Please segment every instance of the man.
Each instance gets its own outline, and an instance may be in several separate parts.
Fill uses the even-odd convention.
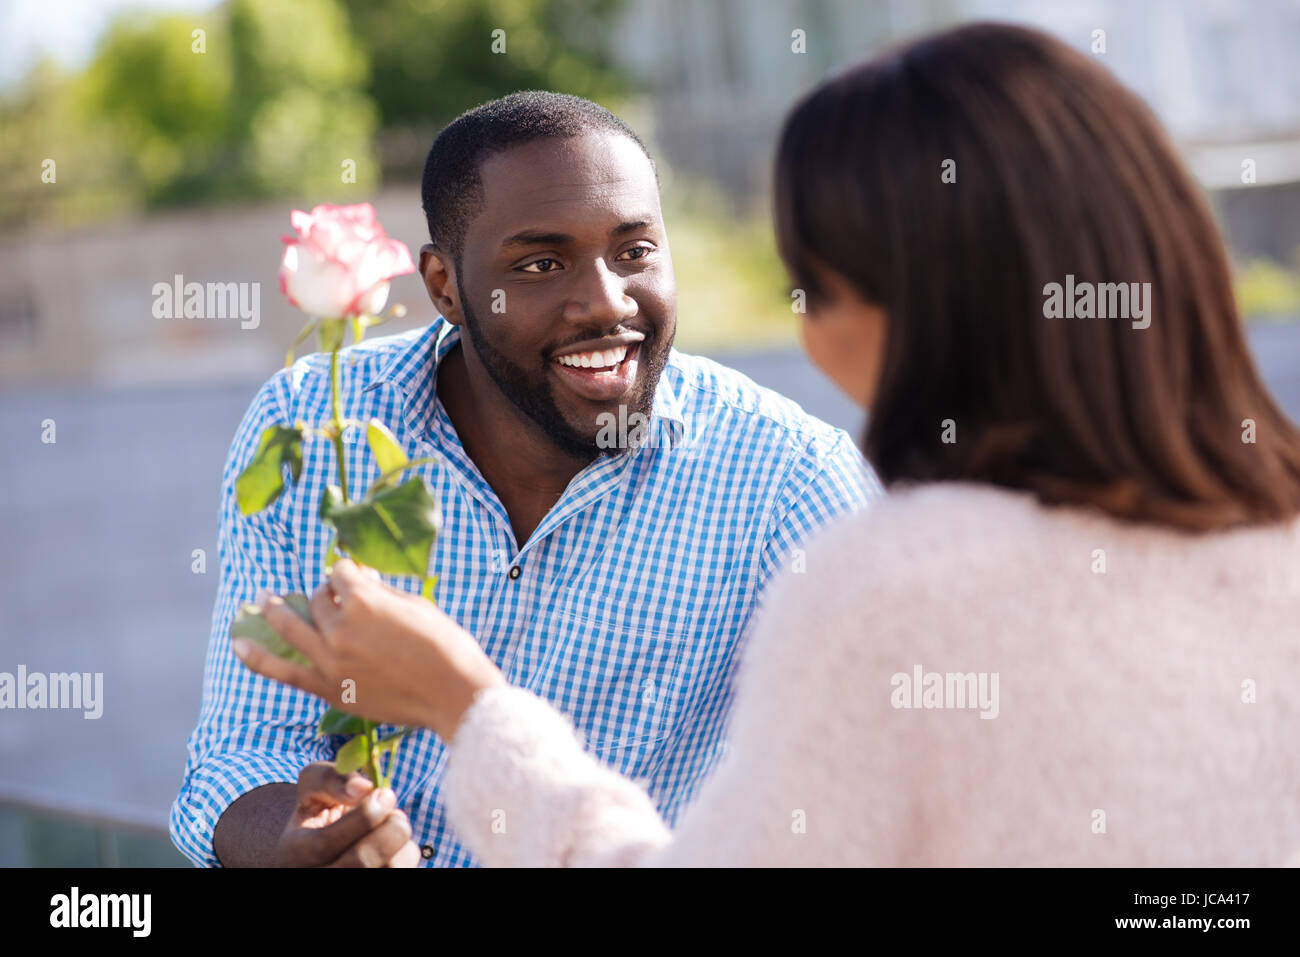
[[[535,690],[573,718],[595,755],[642,781],[669,823],[723,754],[735,666],[765,586],[815,530],[841,513],[861,509],[880,489],[850,438],[730,369],[675,351],[675,286],[655,167],[640,139],[614,115],[587,100],[528,91],[479,106],[444,129],[431,149],[421,189],[432,242],[421,249],[420,270],[440,318],[429,327],[351,347],[342,366],[341,400],[349,418],[384,420],[411,454],[440,460],[422,469],[442,505],[443,531],[431,562],[443,608],[472,632],[511,682]],[[475,865],[445,826],[438,788],[447,750],[431,731],[414,732],[400,746],[392,792],[374,793],[358,775],[343,779],[328,766],[341,739],[314,736],[324,702],[249,672],[231,653],[227,628],[239,604],[267,591],[311,593],[322,580],[326,537],[315,508],[333,468],[324,442],[305,445],[302,477],[272,508],[244,517],[234,503],[233,484],[268,424],[328,418],[328,364],[316,355],[273,377],[254,400],[236,436],[225,471],[220,542],[222,570],[200,716],[170,827],[175,844],[198,865]],[[346,449],[355,487],[378,472],[353,429]]]

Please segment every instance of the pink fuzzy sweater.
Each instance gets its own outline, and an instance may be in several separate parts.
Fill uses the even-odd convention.
[[[808,542],[806,572],[788,571],[770,592],[740,666],[727,753],[670,833],[643,790],[585,754],[569,720],[531,693],[506,687],[480,693],[456,735],[444,784],[450,823],[466,845],[488,865],[1006,865],[1255,866],[1300,862],[1300,523],[1201,536],[1117,522],[1091,510],[1042,507],[1029,495],[984,486],[942,482],[894,493],[878,506],[843,519]]]

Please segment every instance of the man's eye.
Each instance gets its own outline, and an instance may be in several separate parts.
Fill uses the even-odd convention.
[[[558,265],[556,260],[547,258],[539,260],[529,263],[522,267],[520,267],[521,271],[526,271],[542,273],[546,272],[555,271],[552,267]],[[540,267],[535,269],[532,267]]]
[[[631,253],[638,253],[638,255],[628,257],[633,261],[638,260],[645,257],[648,253],[652,251],[652,247],[646,246],[637,246],[626,250],[619,258],[626,256]]]

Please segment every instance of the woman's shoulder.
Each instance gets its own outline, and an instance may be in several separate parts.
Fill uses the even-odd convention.
[[[790,655],[839,655],[838,645],[862,647],[864,638],[900,631],[909,634],[938,633],[959,625],[963,607],[977,604],[986,610],[1025,588],[1025,573],[1018,565],[1026,555],[1043,555],[1044,550],[1068,550],[1059,533],[1043,524],[1045,510],[1031,494],[971,483],[935,483],[892,490],[868,508],[843,516],[811,536],[762,601],[768,631],[785,635],[818,636],[815,642],[774,638],[768,652],[783,660]]]
[[[817,563],[824,572],[836,568],[853,570],[863,576],[888,575],[896,580],[910,571],[931,573],[940,563],[978,560],[971,563],[970,572],[994,571],[986,560],[992,552],[1019,551],[1041,545],[1045,537],[1060,537],[1063,530],[1050,521],[1050,510],[1039,503],[1032,493],[984,484],[960,482],[937,482],[895,488],[874,503],[823,529],[809,541],[806,550],[809,571]],[[1076,533],[1089,523],[1085,515],[1073,518]]]
[[[1055,595],[1064,603],[1147,601],[1163,593],[1166,601],[1195,600],[1208,587],[1300,599],[1300,522],[1199,534],[1166,527],[1122,521],[1093,507],[1043,504],[1032,492],[976,483],[939,482],[892,488],[883,499],[820,530],[806,543],[804,557],[773,591],[772,606],[806,618],[811,607],[842,620],[867,614],[878,623],[892,615],[906,616],[914,625],[956,625],[965,614],[996,614],[998,606],[1035,596],[1035,604],[1045,607]]]
[[[1062,548],[1075,555],[1081,545],[1103,550],[1108,544],[1142,557],[1178,553],[1194,564],[1255,564],[1246,560],[1251,555],[1289,553],[1300,547],[1300,520],[1208,532],[1195,532],[1155,524],[1123,521],[1094,506],[1045,504],[1032,492],[981,483],[946,481],[894,487],[874,504],[822,529],[807,545],[808,559],[841,564],[849,560],[867,572],[887,558],[889,574],[896,576],[916,564],[927,569],[947,560],[972,562],[970,573],[996,575],[997,569],[987,560],[998,553],[1024,556],[1033,564],[1042,564],[1033,555],[1050,555]]]

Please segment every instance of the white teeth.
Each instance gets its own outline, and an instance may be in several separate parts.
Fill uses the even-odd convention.
[[[567,355],[556,358],[558,362],[565,365],[576,367],[606,369],[617,365],[625,358],[628,350],[626,346],[620,346],[601,352],[593,352]]]

